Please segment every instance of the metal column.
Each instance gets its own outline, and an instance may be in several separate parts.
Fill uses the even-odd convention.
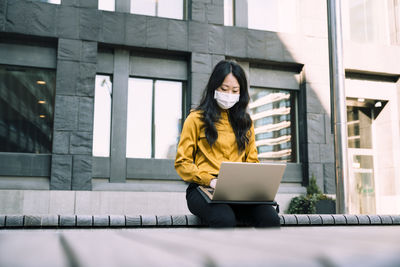
[[[347,121],[346,100],[344,83],[345,79],[343,61],[342,25],[341,24],[341,0],[327,0],[328,24],[329,63],[330,73],[331,103],[331,108],[332,128],[334,132],[335,160],[336,188],[336,213],[348,213],[348,209],[347,205],[348,201],[347,188],[348,179],[347,142]]]

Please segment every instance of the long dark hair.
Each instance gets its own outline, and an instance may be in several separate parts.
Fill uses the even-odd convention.
[[[206,87],[200,104],[196,109],[202,111],[202,120],[204,124],[206,138],[211,148],[218,138],[218,133],[215,124],[221,117],[219,108],[214,97],[214,93],[217,88],[221,86],[226,76],[231,73],[237,80],[240,86],[240,97],[238,102],[234,106],[229,109],[228,115],[229,121],[232,127],[236,137],[236,141],[239,151],[243,151],[250,140],[247,134],[252,124],[252,120],[246,110],[249,102],[249,96],[246,76],[244,71],[235,61],[221,60],[215,67],[210,77]]]

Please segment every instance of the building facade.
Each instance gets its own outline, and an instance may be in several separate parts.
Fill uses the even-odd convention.
[[[317,0],[156,0],[152,1],[136,0],[0,0],[0,213],[147,214],[167,214],[188,213],[185,198],[186,185],[175,172],[173,165],[179,136],[185,117],[200,102],[203,90],[214,65],[222,59],[233,59],[243,66],[248,77],[251,100],[249,110],[254,122],[259,160],[286,162],[287,168],[276,200],[285,208],[291,197],[303,193],[310,177],[315,176],[318,184],[325,193],[334,195],[336,191],[333,135],[331,124],[331,114],[326,2]],[[369,0],[352,1],[344,0],[342,4],[348,135],[349,176],[346,182],[349,213],[395,213],[400,211],[400,107],[399,103],[400,13],[398,0],[373,1]]]

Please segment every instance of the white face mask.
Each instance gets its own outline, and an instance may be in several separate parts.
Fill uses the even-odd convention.
[[[223,109],[228,109],[232,107],[239,101],[240,95],[241,94],[236,94],[226,93],[215,90],[214,99],[216,99],[216,101],[219,107]]]

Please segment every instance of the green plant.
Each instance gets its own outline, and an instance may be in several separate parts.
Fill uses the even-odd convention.
[[[315,205],[309,197],[305,195],[301,195],[299,196],[293,197],[290,202],[288,208],[287,213],[292,214],[310,214],[315,213]]]
[[[307,195],[322,195],[322,193],[318,186],[316,182],[316,179],[313,173],[312,176],[307,187]]]
[[[319,200],[332,199],[322,193],[316,182],[316,179],[313,173],[312,176],[307,187],[307,191],[306,195],[302,195],[292,198],[287,209],[287,213],[292,214],[311,214],[316,213],[316,204]]]

